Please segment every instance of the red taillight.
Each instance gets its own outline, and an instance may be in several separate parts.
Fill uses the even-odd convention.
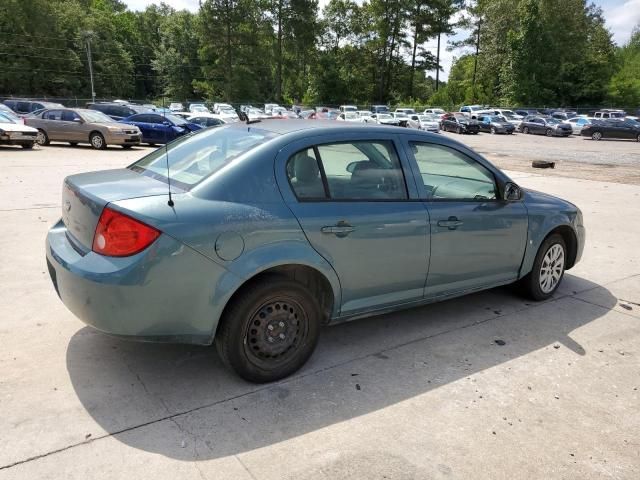
[[[157,239],[161,232],[141,222],[121,213],[109,208],[104,208],[98,222],[94,236],[92,250],[97,253],[108,256],[113,256],[120,257],[133,255],[147,248],[151,243]]]

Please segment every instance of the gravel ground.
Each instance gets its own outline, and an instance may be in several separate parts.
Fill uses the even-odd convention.
[[[519,134],[509,135],[492,135],[485,133],[474,135],[460,135],[448,132],[442,134],[462,142],[487,158],[502,169],[540,173],[547,175],[579,178],[640,185],[640,143],[628,140],[602,140],[598,142],[579,136],[571,136],[566,138]],[[530,164],[534,160],[544,160],[556,162],[555,169],[533,169]]]

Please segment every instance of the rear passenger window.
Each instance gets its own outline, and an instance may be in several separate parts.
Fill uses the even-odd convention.
[[[299,199],[327,199],[339,201],[369,201],[402,200],[408,198],[404,177],[399,160],[391,141],[358,141],[319,145],[314,149],[305,150],[294,155],[288,162],[287,171],[292,186]]]
[[[43,119],[50,120],[62,120],[62,111],[58,110],[50,110],[52,111],[45,112],[43,116]]]
[[[319,164],[316,157],[314,149],[309,148],[299,152],[290,158],[287,164],[287,174],[291,185],[298,199],[326,199],[326,193],[321,174]]]

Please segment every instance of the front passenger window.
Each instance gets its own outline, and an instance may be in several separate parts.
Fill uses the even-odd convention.
[[[497,199],[497,189],[493,174],[485,167],[471,158],[451,148],[434,144],[411,142],[411,148],[417,163],[425,187],[427,191],[427,200],[433,200],[480,201],[493,200]]]

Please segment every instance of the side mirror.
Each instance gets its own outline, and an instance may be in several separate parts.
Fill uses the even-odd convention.
[[[162,124],[165,126],[170,126],[172,125],[171,122],[167,121],[163,121]]]
[[[506,201],[517,201],[521,200],[522,196],[522,192],[519,186],[511,182],[505,183],[503,194],[503,199]]]
[[[81,124],[84,123],[82,119],[78,118],[74,118],[72,121],[75,123]]]

